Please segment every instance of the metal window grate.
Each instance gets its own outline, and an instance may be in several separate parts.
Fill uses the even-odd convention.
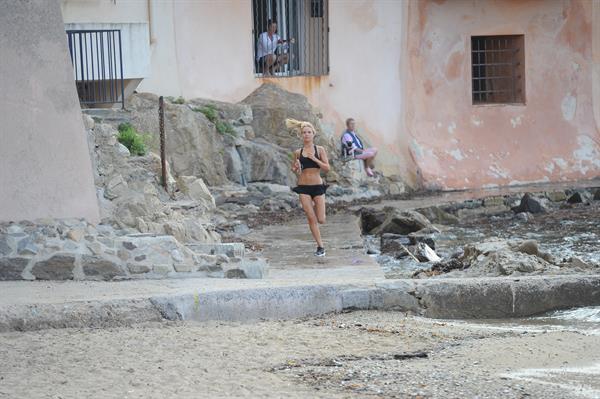
[[[92,105],[121,103],[124,109],[124,89],[121,35],[121,30],[66,30],[70,54],[74,70],[74,75],[79,99],[81,104]]]
[[[317,76],[329,74],[328,38],[329,34],[328,21],[328,0],[252,0],[254,57],[255,75],[259,77],[268,76],[280,77],[297,76]],[[263,39],[268,29],[269,21],[275,21],[277,25],[276,34],[287,43],[277,43],[272,40],[272,36],[268,39]],[[271,65],[275,60],[275,66]],[[265,49],[267,53],[265,58]]]
[[[472,99],[474,104],[515,103],[524,103],[524,35],[507,35],[505,36],[475,36],[471,38],[472,82]]]

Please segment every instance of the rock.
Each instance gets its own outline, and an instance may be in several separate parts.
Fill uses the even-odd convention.
[[[175,249],[171,251],[171,256],[174,262],[180,263],[184,262],[184,258],[180,251],[176,249]]]
[[[95,122],[93,118],[91,116],[84,114],[83,113],[82,117],[85,129],[88,130],[93,130],[95,126]]]
[[[422,262],[438,262],[442,259],[437,255],[433,249],[432,249],[426,244],[422,242],[418,242],[414,249],[413,255]]]
[[[570,257],[567,262],[561,264],[560,266],[564,268],[565,267],[583,269],[589,269],[594,268],[594,266],[588,263],[577,257]]]
[[[105,198],[112,200],[120,196],[123,196],[129,192],[129,188],[126,181],[124,180],[123,176],[119,174],[111,178],[106,185],[104,193]]]
[[[386,233],[381,235],[380,243],[380,252],[387,255],[392,256],[396,258],[400,258],[404,257],[408,255],[406,247],[411,244],[411,240],[407,236],[395,234]]]
[[[22,273],[26,267],[30,259],[18,257],[10,257],[8,258],[0,258],[0,281],[19,280],[23,279],[22,277]]]
[[[244,167],[239,153],[236,147],[230,147],[225,150],[224,154],[224,158],[226,169],[226,174],[228,179],[238,184],[242,184],[242,185],[246,183],[246,178],[244,172]]]
[[[527,240],[525,241],[524,241],[514,248],[515,251],[525,253],[530,255],[534,255],[538,256],[539,252],[538,244],[536,240]]]
[[[195,253],[201,255],[202,258],[211,259],[217,259],[209,255],[218,255],[222,254],[228,257],[244,257],[245,248],[243,243],[215,243],[211,244],[207,243],[195,243],[185,245]]]
[[[5,235],[0,234],[0,256],[5,256],[9,255],[12,251],[12,249],[8,242],[8,237]]]
[[[527,222],[533,219],[533,215],[527,212],[520,212],[515,215],[515,218],[522,221]]]
[[[600,188],[598,188],[597,190],[596,188],[593,198],[593,200],[598,201],[600,200]]]
[[[35,255],[38,253],[39,249],[35,244],[30,237],[28,237],[18,242],[17,248],[17,253],[20,255]]]
[[[245,141],[244,144],[237,148],[243,168],[242,173],[245,182],[264,182],[266,181],[283,185],[289,186],[295,182],[295,177],[290,168],[291,164],[289,155],[289,151],[263,139],[258,139],[254,141]]]
[[[465,266],[459,259],[453,258],[448,260],[439,262],[433,265],[430,270],[435,274],[440,273],[447,273],[453,270],[461,270],[465,268]]]
[[[111,280],[118,276],[125,276],[125,274],[121,267],[121,266],[110,260],[97,256],[93,256],[83,255],[81,258],[81,262],[84,273],[86,277],[99,278],[102,280],[107,281]]]
[[[264,258],[252,257],[244,259],[236,258],[230,258],[230,262],[222,267],[226,278],[238,278],[259,279],[266,278],[268,274],[268,264]]]
[[[90,252],[94,255],[100,255],[103,253],[103,249],[101,244],[98,242],[93,242],[86,244],[86,246]]]
[[[209,122],[201,112],[195,112],[187,104],[181,105],[165,103],[165,130],[167,154],[167,160],[175,176],[193,176],[200,177],[210,186],[222,185],[228,182],[225,170],[225,163],[222,155],[225,147],[223,136],[217,132],[213,123]],[[159,154],[159,142],[158,138],[159,130],[157,106],[158,98],[155,94],[141,93],[128,96],[126,108],[131,112],[131,124],[140,132],[147,132],[154,136],[154,140],[151,140],[150,149]],[[200,105],[199,101],[194,103]]]
[[[77,242],[81,241],[85,233],[85,231],[81,229],[71,229],[67,234],[67,238],[68,238],[73,241]]]
[[[151,268],[147,265],[141,264],[128,264],[127,266],[130,273],[135,274],[141,274],[150,272]]]
[[[495,207],[504,206],[505,202],[504,197],[496,196],[494,197],[490,197],[484,198],[482,203],[484,207]]]
[[[361,208],[360,212],[361,220],[361,229],[363,234],[370,234],[372,230],[379,226],[386,220],[387,214],[386,210],[376,210],[372,208]]]
[[[419,243],[425,243],[430,247],[435,250],[434,234],[439,233],[439,231],[433,230],[430,228],[426,228],[415,232],[407,234],[411,245],[415,245]]]
[[[190,273],[195,271],[195,266],[191,264],[184,264],[178,263],[180,264],[175,264],[174,267],[175,271],[179,273]]]
[[[573,204],[577,203],[581,203],[588,202],[589,200],[589,194],[586,192],[580,191],[576,191],[569,196],[567,200],[567,203]]]
[[[236,268],[237,269],[230,269],[226,271],[225,272],[225,278],[232,279],[243,279],[247,278],[247,277],[244,271],[240,269]]]
[[[317,115],[317,111],[312,107],[305,96],[283,90],[278,84],[265,83],[243,100],[241,104],[248,104],[252,109],[253,117],[252,126],[257,138],[263,138],[283,148],[298,148],[301,144],[300,140],[285,127],[285,118],[291,118],[310,122],[315,126],[318,134],[322,132],[320,121]],[[321,134],[317,136],[317,144],[321,145],[328,144],[327,139]],[[334,149],[329,147],[329,153]]]
[[[386,233],[390,233],[406,235],[412,232],[418,231],[431,225],[428,219],[416,211],[402,211],[394,210],[387,215],[386,218],[382,224],[374,229],[370,232],[377,235]]]
[[[173,271],[173,268],[169,265],[159,265],[155,264],[154,266],[153,264],[153,272],[160,275],[165,275]]]
[[[61,254],[56,254],[46,260],[37,262],[32,269],[32,273],[38,280],[69,280],[73,279],[73,271],[75,264],[75,258],[73,255]]]
[[[561,202],[566,201],[567,197],[563,189],[562,191],[556,191],[546,192],[545,194],[548,199],[553,202]]]
[[[518,213],[524,212],[528,212],[534,214],[547,212],[548,210],[547,200],[543,198],[535,198],[531,193],[526,193],[522,198],[519,206],[512,208],[513,212]]]
[[[24,232],[23,228],[17,225],[13,224],[11,224],[7,229],[7,233],[11,235],[23,234]]]
[[[183,176],[178,179],[178,185],[180,189],[184,194],[188,195],[191,199],[202,202],[207,210],[215,208],[215,200],[210,191],[204,182],[201,178],[197,178],[193,176]]]
[[[236,224],[234,227],[234,233],[238,235],[246,235],[250,233],[250,230],[248,226],[244,223],[239,223],[241,224]]]
[[[529,273],[542,270],[547,268],[551,265],[544,260],[536,256],[510,251],[499,251],[490,254],[481,261],[478,261],[471,265],[470,270],[477,270],[486,271],[486,274],[494,274],[494,272],[500,275],[510,275],[516,272]]]
[[[234,104],[207,99],[196,98],[189,100],[189,108],[201,108],[208,105],[214,107],[221,115],[225,120],[229,120],[238,125],[249,125],[253,120],[253,114],[251,106],[247,104],[241,103]]]
[[[131,154],[128,148],[124,145],[119,142],[116,146],[117,148],[118,153],[122,155],[127,157],[131,155]]]
[[[432,206],[425,208],[417,209],[417,213],[418,212],[425,216],[430,222],[438,224],[446,225],[450,225],[459,223],[459,218],[451,214],[436,206]]]

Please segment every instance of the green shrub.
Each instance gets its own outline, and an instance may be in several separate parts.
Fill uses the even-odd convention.
[[[118,141],[125,146],[126,146],[132,155],[146,155],[146,143],[147,135],[139,134],[136,130],[131,124],[127,123],[123,123],[118,126],[119,133],[117,137]]]
[[[217,132],[221,133],[222,134],[228,134],[232,136],[235,136],[235,131],[231,125],[227,122],[219,120],[216,124]]]
[[[183,104],[185,103],[185,99],[181,96],[171,102],[174,104]]]
[[[203,113],[208,120],[213,123],[216,123],[218,116],[217,110],[212,106],[204,106],[206,107],[197,108],[193,108],[193,111]]]

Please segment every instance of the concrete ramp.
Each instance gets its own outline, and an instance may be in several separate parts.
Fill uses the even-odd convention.
[[[327,255],[321,258],[313,255],[316,247],[305,218],[298,218],[284,224],[272,225],[265,224],[262,228],[253,230],[247,238],[265,245],[261,255],[269,260],[270,266],[270,277],[275,279],[300,278],[308,276],[339,279],[352,278],[363,278],[368,281],[377,278],[384,278],[383,272],[375,259],[367,255],[364,249],[363,240],[360,234],[359,219],[356,215],[336,215],[328,217],[327,223],[320,228]]]

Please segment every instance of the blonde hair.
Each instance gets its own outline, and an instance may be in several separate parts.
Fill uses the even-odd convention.
[[[310,122],[304,121],[300,121],[293,119],[286,119],[285,123],[287,128],[295,132],[295,134],[299,137],[301,137],[303,128],[308,127],[312,130],[315,136],[316,136],[317,133],[314,127]]]

